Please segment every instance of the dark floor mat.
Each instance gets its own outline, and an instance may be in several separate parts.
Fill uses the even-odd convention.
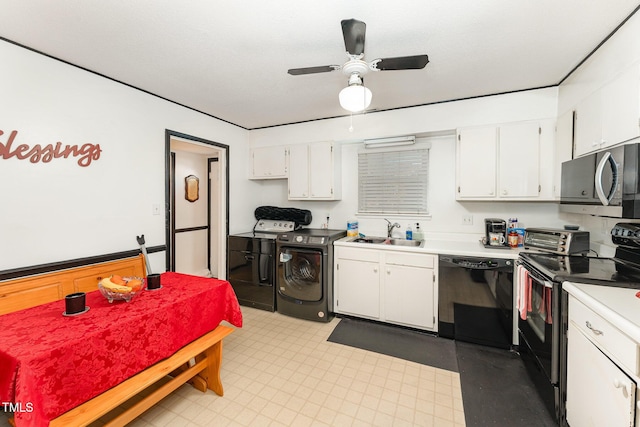
[[[456,341],[456,351],[459,368],[466,425],[470,427],[481,426],[508,426],[512,427],[525,426],[556,426],[557,424],[551,416],[529,378],[524,363],[518,354],[505,350]]]
[[[407,360],[451,371],[458,372],[454,341],[438,337],[431,334],[378,323],[369,321],[347,318],[342,318],[329,337],[328,341],[346,345],[396,357]]]

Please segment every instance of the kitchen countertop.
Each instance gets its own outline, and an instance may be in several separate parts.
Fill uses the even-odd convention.
[[[357,238],[352,236],[350,237],[345,237],[334,242],[335,246],[346,246],[375,249],[434,254],[482,257],[489,257],[505,259],[517,259],[519,252],[524,248],[491,249],[485,248],[483,244],[478,240],[439,240],[425,239],[423,244],[418,247],[388,245],[384,244],[366,243],[357,243],[352,241]]]
[[[588,307],[600,315],[621,331],[638,343],[640,343],[640,298],[636,297],[637,289],[622,288],[607,286],[581,284],[569,282],[564,282],[562,288],[575,297]]]

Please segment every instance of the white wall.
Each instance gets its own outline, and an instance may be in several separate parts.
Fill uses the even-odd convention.
[[[349,132],[350,118],[342,118],[250,131],[250,142],[253,146],[293,144],[326,140],[333,140],[341,143],[342,151],[343,200],[331,202],[305,201],[287,201],[287,180],[262,181],[261,203],[282,206],[292,206],[311,210],[314,219],[310,227],[321,227],[329,214],[331,228],[346,229],[346,221],[353,218],[358,219],[361,233],[372,235],[385,235],[387,223],[380,217],[356,217],[357,207],[357,150],[362,139],[369,138],[402,135],[414,135],[435,134],[440,136],[431,137],[429,197],[431,218],[389,217],[391,221],[398,221],[404,229],[408,223],[420,222],[421,227],[429,237],[478,238],[483,234],[484,217],[510,218],[517,217],[524,226],[562,226],[572,219],[564,214],[559,214],[558,203],[486,202],[456,202],[455,197],[455,145],[454,130],[458,127],[552,118],[556,116],[557,92],[555,88],[544,89],[413,108],[353,116],[354,131]],[[462,215],[473,215],[473,225],[462,225]],[[524,161],[514,153],[514,161]]]
[[[5,144],[11,131],[19,131],[12,148],[20,144],[32,146],[61,142],[66,145],[99,144],[102,150],[100,158],[87,167],[79,167],[73,159],[58,158],[46,163],[0,157],[0,270],[23,267],[139,248],[135,237],[144,233],[147,247],[165,244],[165,215],[152,215],[152,204],[165,205],[165,128],[229,145],[231,178],[230,228],[243,229],[253,224],[252,211],[254,204],[246,198],[233,197],[233,194],[250,194],[260,187],[247,180],[248,131],[6,42],[0,42],[0,55],[3,59],[0,75],[0,90],[3,100],[0,104],[1,129],[0,144]],[[150,256],[155,270],[164,269],[164,252]]]

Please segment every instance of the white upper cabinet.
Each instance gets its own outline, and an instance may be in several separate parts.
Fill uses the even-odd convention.
[[[640,136],[640,65],[636,64],[627,69],[609,82],[576,105],[575,134],[575,142],[574,153],[575,157],[605,148]]]
[[[635,138],[640,136],[640,65],[634,65],[620,75],[604,87],[602,99],[603,103],[603,108],[602,131],[605,147]]]
[[[321,142],[319,143],[293,145],[289,147],[289,165],[288,196],[289,200],[339,200],[341,196],[341,174],[340,147],[331,142]]]
[[[582,101],[575,107],[575,127],[574,156],[578,156],[599,149],[602,144],[602,122],[601,124],[602,108],[601,91],[598,91],[593,94]]]
[[[251,149],[251,158],[250,179],[280,179],[287,178],[287,146],[273,146],[271,147],[260,147]]]
[[[519,197],[537,197],[539,192],[539,157],[541,128],[537,122],[506,124],[499,127],[498,177],[499,181],[499,196],[504,198]]]
[[[456,159],[457,199],[495,198],[496,194],[497,132],[497,127],[492,126],[488,127],[458,129]]]
[[[304,144],[290,146],[289,152],[289,172],[288,189],[289,199],[296,198],[309,198],[309,179],[308,162],[309,152],[308,145]]]
[[[507,123],[495,126],[458,129],[456,161],[456,200],[553,200],[554,175],[553,160],[554,162],[555,120],[540,121]],[[546,161],[541,162],[542,155]]]

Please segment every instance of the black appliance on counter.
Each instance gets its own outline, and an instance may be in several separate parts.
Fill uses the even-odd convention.
[[[438,335],[442,337],[510,350],[514,340],[513,282],[514,268],[514,261],[510,259],[473,257],[450,255],[439,255],[438,327]]]
[[[640,218],[640,144],[634,143],[606,149],[598,152],[567,161],[562,163],[561,180],[561,202],[560,209],[565,212],[589,214],[621,218]]]
[[[485,236],[482,241],[485,247],[494,249],[497,248],[509,248],[507,240],[507,225],[505,220],[497,218],[485,218]],[[495,241],[493,237],[498,237],[499,240]]]
[[[599,285],[640,289],[640,224],[619,223],[611,230],[612,242],[617,245],[615,256],[611,258],[594,257],[583,255],[560,255],[550,252],[520,252],[517,269],[518,287],[522,290],[524,285],[529,289],[531,298],[530,307],[523,307],[519,298],[517,307],[519,338],[519,349],[528,371],[545,404],[561,425],[566,425],[565,403],[566,399],[566,376],[568,312],[568,294],[561,288],[564,281]]]
[[[252,307],[273,312],[276,308],[275,284],[276,280],[275,272],[276,264],[276,239],[279,234],[299,229],[304,225],[308,225],[312,219],[310,211],[291,208],[281,208],[269,206],[261,206],[255,210],[254,215],[257,221],[252,231],[230,235],[228,239],[228,269],[227,276],[241,305]]]

